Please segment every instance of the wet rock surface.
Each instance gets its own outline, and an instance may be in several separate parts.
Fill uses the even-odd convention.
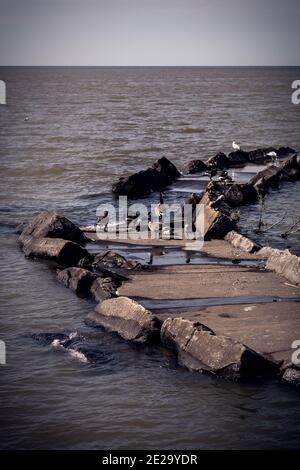
[[[53,261],[63,266],[75,266],[79,263],[81,259],[90,257],[88,252],[78,244],[70,241],[57,238],[48,238],[22,237],[22,249],[25,255],[29,258],[38,258]]]
[[[214,332],[198,322],[194,322],[181,318],[169,318],[164,321],[161,330],[161,340],[164,345],[176,351],[178,358],[178,362],[190,370],[209,373],[231,380],[240,380],[247,379],[263,375],[276,374],[278,370],[278,364],[269,360],[241,343],[230,338],[215,335]]]
[[[58,280],[67,287],[75,291],[76,294],[82,296],[91,296],[91,289],[93,282],[98,278],[95,274],[85,269],[78,267],[71,267],[65,269],[58,272],[57,277]]]
[[[156,161],[152,167],[126,177],[121,177],[117,182],[113,184],[112,189],[113,193],[120,195],[126,195],[133,198],[139,197],[148,194],[153,191],[157,191],[170,184],[181,175],[173,163],[164,157]]]
[[[143,306],[127,297],[119,297],[114,299],[105,300],[100,304],[97,305],[96,309],[87,316],[86,323],[92,326],[100,326],[109,331],[115,332],[125,339],[131,341],[142,343],[149,341],[155,341],[159,339],[159,335],[161,323],[152,313],[143,307]]]
[[[40,213],[27,225],[26,225],[21,234],[19,240],[22,244],[23,240],[29,236],[37,238],[57,238],[72,241],[80,245],[84,245],[86,241],[85,237],[81,230],[74,224],[70,220],[54,211],[46,211]]]

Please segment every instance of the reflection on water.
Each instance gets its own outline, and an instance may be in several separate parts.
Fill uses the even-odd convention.
[[[228,152],[233,139],[243,143],[244,148],[287,145],[299,149],[299,110],[290,104],[290,84],[300,70],[259,68],[190,68],[153,69],[119,68],[1,68],[1,76],[8,86],[8,106],[0,108],[1,196],[0,218],[1,256],[1,337],[7,344],[7,366],[1,366],[1,448],[97,449],[136,448],[294,448],[299,446],[300,423],[299,392],[271,381],[250,385],[233,384],[188,372],[175,366],[171,354],[162,349],[136,348],[113,335],[86,327],[83,320],[93,306],[92,301],[80,299],[56,281],[54,271],[45,263],[25,260],[16,245],[15,227],[42,209],[55,208],[82,225],[94,222],[97,204],[111,200],[111,182],[122,174],[142,169],[159,156],[165,155],[182,168],[190,158],[206,158],[221,150]],[[78,333],[103,359],[96,363],[82,362],[76,355],[33,341],[32,334],[41,332]],[[286,184],[271,198],[274,209],[285,200],[286,207],[296,206],[298,187]],[[178,187],[165,193],[168,202],[199,183],[189,178],[178,182]],[[255,207],[249,206],[245,220],[251,218]],[[276,102],[270,84],[276,84]],[[182,255],[169,252],[169,260]],[[155,194],[146,201],[156,200]]]

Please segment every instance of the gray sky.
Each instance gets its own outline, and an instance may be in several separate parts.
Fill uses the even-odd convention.
[[[0,0],[0,65],[300,65],[300,0]]]

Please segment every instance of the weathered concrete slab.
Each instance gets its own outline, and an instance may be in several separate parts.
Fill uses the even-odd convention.
[[[254,351],[250,348],[236,340],[216,334],[199,323],[185,318],[167,318],[164,322],[161,329],[161,339],[163,344],[176,351],[178,357],[179,363],[191,370],[211,373],[232,380],[238,380],[251,378],[259,375],[276,374],[279,365]]]
[[[142,343],[158,339],[160,330],[161,322],[149,311],[140,304],[126,297],[119,297],[112,299],[104,300],[102,303],[98,304],[94,311],[87,316],[87,322],[94,326],[101,326],[106,329],[117,333],[126,340]]]

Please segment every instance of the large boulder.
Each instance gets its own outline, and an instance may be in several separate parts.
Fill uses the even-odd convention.
[[[54,211],[46,211],[38,214],[23,230],[19,239],[21,243],[23,239],[29,236],[37,238],[58,238],[72,241],[81,245],[84,245],[86,241],[85,237],[81,230],[73,223],[70,220]]]
[[[46,238],[24,237],[23,236],[21,244],[24,255],[30,258],[39,258],[53,261],[63,266],[76,266],[80,261],[80,260],[89,258],[90,256],[86,249],[82,248],[79,244],[70,241],[57,238]]]
[[[126,177],[121,177],[117,182],[113,184],[112,189],[113,193],[120,195],[126,195],[132,198],[140,197],[153,191],[157,191],[170,184],[181,175],[173,163],[164,157],[154,163],[152,167],[138,172]]]
[[[138,303],[126,297],[117,297],[119,298],[108,299],[97,305],[96,309],[88,315],[86,320],[89,325],[102,327],[109,331],[116,332],[123,338],[127,340],[142,343],[159,339],[159,335],[161,323],[153,314]]]
[[[189,162],[185,170],[185,173],[188,174],[192,174],[206,171],[208,168],[207,166],[202,160],[198,159],[194,159]]]
[[[59,271],[57,275],[57,279],[67,287],[75,291],[76,294],[82,296],[91,296],[91,288],[93,283],[97,278],[97,276],[91,272],[85,269],[78,267],[71,267]]]
[[[222,152],[220,152],[214,156],[209,158],[206,162],[206,165],[209,167],[219,169],[224,169],[229,167],[230,165],[230,161],[228,157]]]
[[[184,366],[193,371],[204,372],[208,373],[232,380],[238,380],[251,378],[263,375],[278,373],[278,365],[241,343],[230,338],[215,335],[211,330],[197,322],[195,322],[181,318],[167,318],[164,322],[161,329],[161,341],[167,347],[172,349],[176,352],[179,364]]]

